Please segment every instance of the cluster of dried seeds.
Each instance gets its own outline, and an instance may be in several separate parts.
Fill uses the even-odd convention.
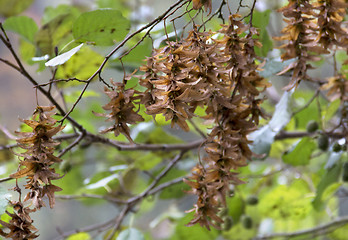
[[[51,181],[61,178],[52,167],[53,164],[63,161],[54,155],[54,149],[60,143],[51,138],[64,128],[61,124],[56,126],[56,120],[52,118],[54,107],[38,106],[33,115],[33,120],[22,120],[23,123],[32,129],[32,132],[16,132],[21,138],[17,139],[18,146],[26,151],[22,153],[14,153],[22,159],[19,164],[19,170],[15,173],[11,174],[10,177],[17,179],[26,177],[27,181],[24,188],[29,190],[22,203],[21,198],[17,201],[10,202],[15,212],[14,213],[6,212],[11,218],[10,223],[1,222],[1,224],[9,229],[9,233],[2,231],[0,233],[2,236],[16,240],[28,239],[34,239],[38,236],[35,234],[36,228],[32,225],[32,221],[29,214],[46,205],[43,199],[47,195],[50,207],[53,208],[55,203],[55,192],[63,190],[60,187],[53,185]],[[17,186],[15,190],[21,193],[21,189]]]

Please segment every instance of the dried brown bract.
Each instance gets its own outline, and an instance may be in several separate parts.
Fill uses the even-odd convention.
[[[259,117],[265,117],[259,106],[263,99],[257,99],[259,94],[271,85],[258,74],[254,46],[260,46],[259,42],[252,37],[257,34],[256,29],[237,20],[241,16],[233,14],[230,18],[230,25],[224,25],[220,32],[224,38],[215,41],[215,49],[219,49],[214,57],[214,65],[201,67],[209,69],[208,81],[210,92],[208,101],[203,102],[206,107],[207,119],[211,119],[215,124],[208,136],[205,146],[206,156],[204,160],[204,166],[199,165],[192,170],[193,175],[184,181],[193,188],[191,192],[199,197],[197,203],[191,211],[195,212],[194,219],[187,225],[199,224],[209,229],[211,225],[217,227],[222,221],[217,215],[220,208],[226,204],[225,198],[229,191],[231,186],[243,183],[234,171],[240,167],[247,165],[247,160],[251,158],[252,153],[248,146],[250,142],[247,138],[248,134],[256,129]],[[247,35],[243,34],[247,31]]]
[[[15,153],[21,160],[19,164],[19,168],[17,172],[10,175],[11,178],[19,179],[24,177],[28,180],[24,187],[29,190],[23,201],[29,206],[25,206],[21,201],[21,194],[18,202],[9,202],[14,209],[14,213],[6,212],[12,219],[8,223],[0,221],[2,225],[10,230],[9,234],[1,230],[0,235],[17,240],[29,239],[34,239],[39,236],[35,234],[37,230],[33,225],[29,214],[46,205],[43,199],[47,195],[50,207],[53,208],[55,204],[55,198],[54,193],[63,189],[52,184],[51,181],[62,177],[51,167],[55,163],[63,161],[54,155],[55,147],[60,143],[51,138],[56,134],[61,131],[64,127],[60,125],[56,125],[57,121],[51,116],[55,114],[53,111],[55,107],[38,106],[35,111],[31,120],[20,120],[32,129],[32,132],[16,132],[21,138],[17,139],[18,146],[25,151],[22,153]],[[17,185],[15,189],[17,192],[21,193],[21,189]]]
[[[212,33],[208,32],[201,33],[194,29],[185,40],[178,42],[168,42],[167,46],[153,51],[152,56],[147,59],[147,65],[141,67],[140,70],[146,73],[140,78],[140,85],[146,87],[145,96],[142,101],[146,108],[146,113],[153,116],[160,114],[164,114],[166,121],[171,120],[172,127],[176,124],[186,131],[190,130],[185,120],[191,119],[197,106],[203,106],[208,102],[215,89],[219,89],[223,90],[222,83],[217,82],[214,78],[220,73],[216,71],[219,52],[216,42],[211,39]]]
[[[0,229],[0,235],[4,237],[13,239],[14,240],[31,240],[36,238],[40,235],[36,235],[37,229],[32,225],[33,221],[30,217],[29,214],[36,211],[36,209],[31,209],[28,207],[24,207],[22,203],[20,202],[10,202],[10,204],[9,205],[13,207],[15,213],[11,213],[7,211],[6,210],[6,214],[11,217],[11,219],[8,223],[1,220],[0,221],[1,225],[9,229],[11,231],[7,233]]]
[[[55,147],[60,143],[51,138],[65,127],[60,125],[56,126],[57,120],[52,118],[54,107],[50,107],[38,106],[33,115],[33,120],[21,120],[34,131],[30,132],[16,132],[23,138],[17,139],[18,144],[21,148],[27,150],[23,153],[15,154],[24,159],[21,160],[19,165],[20,169],[15,173],[9,176],[16,179],[26,177],[27,181],[25,188],[31,191],[25,196],[24,201],[31,201],[35,208],[40,208],[46,205],[42,199],[46,194],[49,199],[49,204],[52,209],[55,203],[54,192],[61,191],[61,188],[52,184],[51,181],[61,178],[51,166],[55,163],[61,162],[62,160],[54,155]]]
[[[191,192],[199,197],[197,203],[191,211],[195,211],[195,218],[187,225],[199,224],[209,229],[211,225],[215,227],[223,221],[217,216],[220,207],[225,204],[225,197],[230,188],[230,184],[238,184],[242,183],[233,171],[238,168],[246,165],[252,154],[248,146],[247,134],[255,130],[260,116],[264,116],[259,106],[263,100],[256,97],[270,84],[258,74],[258,67],[255,61],[256,55],[253,47],[262,45],[253,36],[257,35],[256,29],[237,20],[241,16],[235,15],[230,17],[230,25],[224,25],[219,33],[209,32],[199,32],[196,28],[190,32],[187,38],[179,42],[168,42],[166,46],[160,49],[154,50],[152,56],[147,59],[147,64],[139,69],[145,73],[140,79],[140,84],[147,88],[143,100],[148,114],[152,115],[163,114],[166,119],[179,126],[184,130],[189,130],[186,120],[193,118],[197,105],[205,108],[206,115],[204,118],[215,124],[207,139],[205,147],[207,155],[204,159],[204,166],[199,165],[192,170],[193,175],[184,181],[193,188]],[[212,37],[216,35],[224,36],[217,39]]]
[[[100,132],[105,133],[113,131],[116,137],[121,133],[126,136],[129,141],[132,143],[134,142],[130,136],[130,130],[127,124],[134,124],[138,122],[144,121],[143,117],[137,113],[134,109],[136,108],[135,103],[136,101],[141,99],[142,95],[137,91],[131,88],[126,90],[123,83],[116,83],[112,82],[113,85],[117,87],[116,90],[111,90],[107,88],[104,90],[107,96],[111,99],[110,102],[103,106],[103,110],[112,111],[108,114],[97,113],[93,113],[97,116],[102,116],[108,118],[106,121],[114,121],[114,125]]]
[[[316,15],[317,19],[318,31],[318,35],[316,41],[326,49],[332,49],[336,46],[342,47],[346,48],[348,43],[348,29],[343,28],[342,24],[348,7],[348,2],[341,0],[318,0],[314,7],[320,11]]]
[[[193,9],[201,9],[204,5],[205,11],[208,11],[209,9],[209,13],[207,14],[210,14],[212,10],[212,0],[192,0]]]
[[[282,41],[288,41],[279,48],[286,50],[281,56],[282,60],[286,60],[295,58],[295,61],[278,73],[280,75],[291,70],[292,72],[292,77],[290,83],[285,87],[286,91],[298,86],[302,80],[312,80],[307,74],[307,70],[313,67],[307,62],[320,60],[317,55],[319,53],[330,53],[324,48],[317,44],[317,26],[315,16],[315,7],[311,4],[309,0],[290,0],[288,5],[280,9],[286,19],[283,20],[287,23],[287,26],[282,30],[283,36],[274,38],[277,40]]]
[[[320,0],[314,2],[307,0],[290,0],[288,5],[280,9],[286,19],[283,20],[288,24],[282,31],[283,36],[274,38],[280,41],[286,40],[288,42],[280,47],[286,51],[281,56],[283,60],[294,59],[296,60],[281,71],[279,75],[292,70],[292,78],[290,82],[285,88],[287,90],[297,87],[301,80],[312,80],[307,74],[307,70],[313,68],[309,62],[321,60],[319,55],[330,53],[330,50],[334,50],[338,47],[346,47],[348,43],[348,31],[342,25],[348,4],[342,0]]]

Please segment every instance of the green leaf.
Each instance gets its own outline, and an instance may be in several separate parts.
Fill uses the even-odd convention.
[[[0,0],[0,15],[3,15],[4,17],[8,17],[16,15],[22,12],[26,9],[32,4],[34,0],[24,0],[26,1],[20,0]]]
[[[164,189],[160,194],[160,198],[163,199],[167,199],[180,198],[184,196],[185,195],[185,191],[189,191],[189,187],[185,182],[181,182],[179,183]],[[161,184],[177,178],[179,177],[183,177],[187,175],[187,173],[185,170],[173,169],[169,171],[165,177],[161,179],[162,180],[158,183]]]
[[[286,90],[282,96],[279,102],[276,104],[275,111],[269,123],[270,128],[277,133],[285,127],[289,122],[291,118],[292,113],[291,106],[291,98],[293,91],[289,91],[288,93]]]
[[[318,108],[317,101],[312,101],[312,103],[307,107],[295,115],[294,117],[296,121],[297,130],[302,129],[306,129],[306,127],[308,123],[308,121],[313,120],[318,122],[322,121],[319,118],[319,112]],[[313,97],[314,93],[313,91],[302,91],[298,89],[294,92],[293,97],[294,101],[297,106],[296,110],[301,108],[307,104],[309,100]],[[319,98],[320,102],[320,104],[323,104],[323,99]]]
[[[182,240],[186,239],[193,240],[215,240],[219,234],[217,230],[215,229],[211,229],[211,231],[206,230],[208,229],[203,228],[197,224],[193,226],[187,227],[188,226],[184,226],[189,223],[189,221],[193,219],[193,214],[192,212],[187,214],[181,219],[178,222],[176,226],[175,231],[170,240]]]
[[[346,225],[341,225],[328,235],[329,237],[329,239],[338,240],[346,240],[348,235],[348,224],[344,224]]]
[[[77,8],[73,6],[64,4],[62,4],[55,7],[49,6],[45,8],[45,10],[41,20],[43,25],[49,22],[55,18],[61,15],[71,15],[75,17],[76,19],[81,13],[81,11]]]
[[[270,59],[270,60],[266,62],[266,63],[260,72],[260,75],[265,78],[268,78],[275,75],[275,74],[279,72],[286,66],[287,66],[295,60],[293,59],[287,60],[283,62],[278,61],[274,59]]]
[[[153,153],[150,152],[145,154],[144,153],[140,154],[140,156],[135,159],[135,167],[139,168],[141,170],[150,170],[160,163],[162,160],[162,158]]]
[[[81,168],[78,166],[73,166],[71,170],[67,173],[65,175],[59,182],[59,185],[63,190],[57,193],[58,194],[64,195],[71,194],[76,194],[77,191],[84,186],[83,183],[84,178],[81,172]]]
[[[252,152],[256,154],[260,155],[259,159],[263,159],[265,158],[269,155],[271,148],[272,143],[274,142],[274,138],[276,134],[269,126],[268,124],[260,129],[254,132],[249,135],[249,140],[250,140],[254,141],[250,147]]]
[[[94,11],[88,12],[81,14],[75,22],[73,26],[73,35],[76,41],[83,42],[91,42],[97,45],[113,45],[115,42],[120,41],[126,36],[129,31],[130,25],[129,20],[123,17],[120,11],[116,10],[108,9],[100,9]]]
[[[35,58],[36,49],[35,45],[26,41],[22,39],[19,44],[19,52],[21,57],[27,64],[32,65],[35,63],[32,59],[34,56]]]
[[[146,38],[146,39],[129,53],[129,54],[122,58],[123,63],[127,65],[132,65],[130,66],[138,67],[139,65],[144,63],[144,59],[148,56],[151,56],[152,47],[152,43],[150,39]],[[132,47],[133,47],[135,43],[130,43],[129,46]]]
[[[322,196],[326,188],[330,186],[332,184],[336,182],[339,178],[342,165],[341,163],[337,163],[331,168],[327,169],[327,170],[324,175],[321,179],[317,187],[316,194],[316,196],[312,203],[315,210],[316,209],[317,211],[321,210],[324,206],[323,205]]]
[[[98,8],[110,8],[120,10],[122,10],[123,15],[126,11],[126,13],[130,10],[126,8],[128,7],[127,6],[124,1],[106,0],[96,0],[96,4],[98,5]]]
[[[45,66],[51,66],[51,67],[63,64],[67,61],[76,53],[80,50],[83,45],[83,43],[78,46],[74,48],[69,51],[57,56],[53,58],[47,62],[46,61]]]
[[[270,38],[266,28],[269,23],[270,13],[273,11],[269,10],[267,10],[262,12],[256,11],[253,12],[253,16],[252,23],[253,21],[253,26],[259,29],[259,40],[262,44],[261,48],[256,47],[255,49],[255,53],[259,56],[261,56],[266,57],[269,51],[273,46],[273,42]]]
[[[296,220],[305,219],[311,212],[312,207],[311,202],[311,198],[307,196],[309,192],[308,185],[302,180],[296,180],[290,185],[279,185],[274,188],[272,188],[264,195],[260,197],[260,201],[257,207],[260,212],[264,218],[268,217],[272,218],[276,220],[287,220],[291,219]]]
[[[89,47],[85,47],[75,54],[64,64],[59,66],[56,75],[57,79],[66,79],[74,77],[78,79],[85,80],[89,78],[99,67],[104,58],[101,55],[94,51]],[[59,86],[67,86],[78,85],[82,83],[74,81],[72,82],[59,84]]]
[[[316,149],[316,144],[312,138],[308,137],[303,137],[300,141],[296,143],[292,150],[289,152],[284,153],[283,157],[282,155],[282,160],[286,163],[295,166],[306,165],[309,163],[311,156],[312,152]]]
[[[89,234],[85,232],[79,232],[81,233],[77,233],[72,235],[67,238],[67,240],[91,240],[91,238]]]
[[[332,184],[326,188],[322,195],[322,199],[324,200],[329,198],[332,197],[343,184],[344,183],[338,182]]]
[[[129,228],[125,230],[124,230],[121,232],[120,233],[116,239],[117,240],[143,240],[145,239],[143,233],[138,230],[134,228]]]
[[[292,91],[288,92],[284,92],[284,93],[280,100],[275,107],[275,111],[272,118],[269,123],[260,129],[249,134],[249,140],[254,141],[250,147],[253,152],[257,154],[263,154],[260,159],[263,159],[268,156],[271,148],[271,144],[274,142],[274,138],[279,131],[280,131],[287,125],[291,118],[291,111],[290,107]]]
[[[227,198],[227,206],[229,210],[228,212],[229,216],[231,216],[233,220],[234,225],[235,224],[239,222],[240,218],[245,212],[245,203],[241,197],[237,195],[235,195],[235,196]]]
[[[328,169],[334,166],[340,159],[342,155],[342,152],[334,152],[331,147],[329,153],[330,155],[324,168],[327,169]]]
[[[39,53],[43,55],[47,54],[53,57],[55,46],[60,50],[69,42],[71,42],[72,38],[72,31],[71,27],[74,21],[75,17],[69,13],[64,15],[60,15],[43,25],[36,35],[35,40],[36,44],[41,52]]]
[[[329,104],[329,105],[322,113],[324,120],[325,123],[327,123],[332,120],[332,118],[336,113],[339,108],[341,102],[340,99],[337,99],[335,100]]]
[[[38,30],[38,26],[32,18],[25,16],[15,16],[7,19],[3,22],[3,26],[5,30],[14,32],[18,34],[31,43],[34,43],[34,39],[35,35]]]

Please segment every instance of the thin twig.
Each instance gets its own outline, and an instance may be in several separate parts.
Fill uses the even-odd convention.
[[[158,175],[156,177],[152,182],[142,193],[137,196],[132,198],[127,201],[127,204],[122,211],[117,219],[116,218],[115,225],[113,226],[113,230],[112,232],[107,239],[107,240],[111,240],[114,235],[119,228],[126,214],[131,208],[133,206],[141,200],[148,196],[150,192],[158,183],[175,165],[182,157],[185,152],[186,151],[181,151],[180,153],[176,155],[176,157],[172,160],[170,162],[162,172]]]
[[[170,181],[163,183],[154,188],[150,191],[149,191],[148,195],[153,195],[158,192],[166,188],[179,183],[183,182],[183,177],[179,177],[179,178],[174,179]]]
[[[16,138],[9,130],[2,125],[0,123],[0,130],[10,139],[15,140]]]
[[[206,134],[202,132],[195,123],[192,119],[189,119],[189,121],[194,128],[197,132],[198,134],[202,136],[202,138],[206,139],[208,137],[205,135]]]
[[[307,109],[307,108],[319,94],[320,93],[320,89],[317,89],[315,93],[312,97],[304,106],[297,110],[292,113],[292,117],[299,113],[300,112],[305,109]]]
[[[114,222],[114,226],[112,231],[111,233],[106,240],[112,240],[114,235],[115,235],[116,232],[119,228],[124,218],[128,212],[131,208],[132,206],[131,204],[127,204],[122,210],[121,212],[115,220]]]
[[[7,177],[5,178],[0,179],[0,183],[9,181],[10,180],[14,179],[15,178]]]
[[[103,223],[99,223],[87,226],[72,230],[59,234],[62,236],[55,238],[55,240],[63,240],[67,238],[69,236],[76,233],[83,232],[90,232],[98,230],[104,227],[110,226],[111,224],[117,218],[114,218],[110,220]]]
[[[34,86],[34,88],[38,87],[38,86],[43,87],[49,85],[53,83],[62,82],[66,82],[75,81],[85,83],[88,81],[84,80],[83,80],[75,78],[71,78],[67,79],[56,79],[50,80],[50,82],[45,83],[37,85],[37,86]]]
[[[8,65],[16,70],[20,72],[20,68],[19,68],[14,64],[10,62],[7,60],[0,58],[0,62],[1,61]]]
[[[147,151],[165,151],[165,152],[181,150],[184,151],[191,150],[199,147],[204,140],[197,140],[190,143],[176,144],[128,144],[117,142],[101,136],[88,133],[86,135],[87,139],[88,138],[93,142],[98,142],[106,144],[112,146],[121,151],[138,151],[142,150]]]
[[[61,151],[57,157],[60,158],[67,152],[69,151],[75,146],[87,135],[85,134],[87,133],[83,132],[78,136],[80,137],[76,138],[74,142],[73,142],[68,146]]]
[[[200,139],[189,143],[175,144],[131,144],[120,142],[118,142],[102,136],[93,134],[87,131],[85,138],[92,143],[100,143],[108,145],[113,147],[121,151],[162,151],[166,152],[182,150],[192,150],[200,147],[202,143],[204,143],[206,139]],[[312,136],[316,133],[300,132],[289,132],[281,131],[275,136],[275,140],[281,140],[295,138],[301,138],[307,136]],[[67,134],[65,135],[53,137],[53,139],[58,140],[67,140],[75,138],[81,135],[79,134]],[[335,139],[339,139],[345,137],[344,133],[327,132],[326,134],[331,138]],[[13,148],[18,147],[18,144],[9,144],[7,145],[0,145],[0,150],[10,149]]]
[[[132,199],[128,200],[128,202],[132,202],[137,200],[135,199],[138,199],[146,197],[149,193],[158,183],[176,164],[182,157],[185,152],[186,151],[181,151],[180,153],[176,155],[176,157],[172,160],[170,162],[162,172],[158,175],[156,177],[152,183],[148,186],[148,188],[136,197]]]
[[[108,201],[112,203],[122,204],[126,204],[128,202],[125,200],[121,200],[117,198],[116,198],[106,195],[102,196],[104,195],[88,194],[83,194],[79,195],[55,195],[56,199],[66,200],[70,200],[87,198],[104,200]]]

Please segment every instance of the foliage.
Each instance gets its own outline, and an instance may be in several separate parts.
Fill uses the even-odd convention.
[[[340,199],[347,198],[348,160],[348,60],[347,0],[289,0],[285,6],[271,5],[271,1],[252,0],[249,5],[239,1],[236,6],[225,0],[178,0],[151,21],[141,17],[147,9],[128,1],[96,0],[93,5],[67,5],[47,6],[39,23],[28,16],[26,10],[32,2],[0,0],[0,34],[1,46],[8,50],[14,59],[0,58],[1,63],[20,73],[36,90],[36,108],[31,119],[22,120],[15,140],[7,129],[0,125],[2,131],[9,139],[0,134],[0,158],[5,170],[1,182],[11,182],[16,195],[1,189],[1,236],[16,240],[41,238],[76,239],[258,239],[287,238],[344,239],[348,217],[343,215],[347,207]],[[48,234],[38,225],[34,227],[34,219],[41,218],[41,208],[47,204],[60,210],[62,199],[76,200],[86,209],[96,207],[104,221],[82,227],[85,218],[54,234],[51,227]],[[39,94],[46,97],[50,106],[41,106]],[[9,160],[9,148],[20,161]],[[284,20],[283,30],[279,29],[279,12]],[[103,206],[115,206],[116,210],[103,211]],[[47,74],[32,74],[28,67]],[[324,77],[319,77],[318,71],[331,73]],[[112,218],[102,217],[112,212]]]

